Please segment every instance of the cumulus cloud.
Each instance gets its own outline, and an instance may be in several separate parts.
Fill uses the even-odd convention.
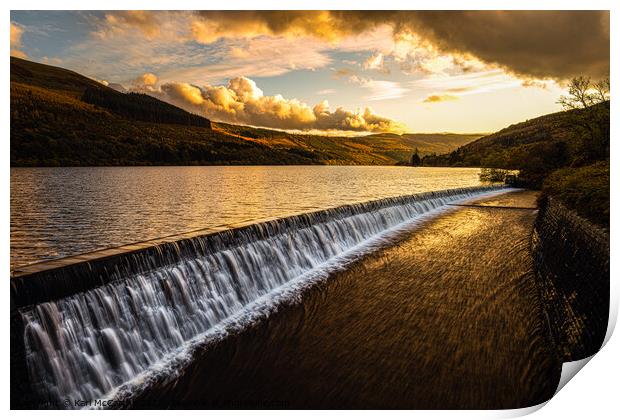
[[[130,84],[129,90],[133,92],[147,93],[154,92],[158,92],[157,83],[160,79],[152,73],[144,73],[134,79]]]
[[[116,83],[112,83],[107,80],[101,79],[99,79],[95,77],[89,77],[92,79],[103,85],[122,93],[127,93],[128,91],[122,84]],[[131,91],[136,92],[143,92],[143,91],[139,86],[133,85]]]
[[[334,70],[333,75],[336,78],[350,78],[358,75],[355,71],[348,68],[339,68]]]
[[[10,55],[20,58],[27,58],[27,56],[24,52],[20,50],[21,46],[21,39],[23,32],[23,28],[12,22],[10,24]]]
[[[374,132],[401,132],[405,128],[396,121],[378,115],[369,107],[356,111],[349,111],[339,106],[333,111],[326,100],[312,107],[296,99],[287,99],[280,95],[266,96],[251,78],[237,77],[230,80],[225,87],[208,85],[200,87],[192,84],[174,82],[162,84],[156,92],[151,92],[154,96],[188,110],[218,121],[289,130],[328,130]]]
[[[158,80],[158,78],[155,74],[147,72],[138,77],[135,82],[139,85],[146,86],[155,86]]]
[[[102,79],[99,79],[95,77],[86,76],[105,86],[109,86],[110,83],[106,80]]]
[[[522,81],[521,86],[528,88],[529,87],[543,89],[547,90],[549,82],[544,80],[528,79]]]

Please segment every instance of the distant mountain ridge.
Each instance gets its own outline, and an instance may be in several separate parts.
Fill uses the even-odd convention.
[[[196,165],[283,164],[391,165],[407,161],[416,148],[421,154],[447,153],[478,138],[482,134],[393,134],[389,133],[342,137],[300,134],[214,122],[147,95],[121,93],[94,80],[69,70],[11,57],[11,166]]]

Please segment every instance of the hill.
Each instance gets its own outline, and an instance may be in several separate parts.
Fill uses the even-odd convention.
[[[520,164],[516,151],[521,148],[545,147],[551,144],[559,142],[568,142],[570,135],[571,125],[566,112],[558,112],[529,120],[512,125],[497,132],[480,138],[468,144],[459,147],[452,152],[437,156],[428,156],[423,160],[424,164],[431,166],[497,167],[496,163],[500,164],[500,167],[508,169],[517,169]]]
[[[530,188],[542,189],[543,196],[552,195],[591,221],[605,228],[609,228],[610,116],[610,101],[606,100],[584,108],[554,113],[509,126],[502,130],[459,147],[452,152],[441,155],[428,155],[423,158],[421,164],[425,166],[457,166],[511,169],[519,170],[521,183]]]
[[[11,57],[11,166],[77,166],[156,165],[312,164],[387,165],[408,161],[416,147],[421,154],[445,153],[481,136],[474,134],[378,134],[354,137],[339,137],[299,134],[213,122],[147,95],[120,93],[89,78],[69,70]]]
[[[553,113],[518,123],[459,147],[452,152],[440,155],[429,154],[422,159],[422,165],[432,166],[483,167],[524,170],[530,175],[546,173],[550,169],[568,166],[581,166],[607,159],[609,155],[609,101],[584,109],[578,109]]]

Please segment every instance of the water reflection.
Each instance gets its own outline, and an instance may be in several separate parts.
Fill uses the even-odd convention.
[[[466,168],[352,167],[322,166],[254,167],[147,167],[95,168],[11,168],[11,267],[45,260],[197,229],[270,217],[283,216],[386,197],[459,187],[478,185],[478,169]]]

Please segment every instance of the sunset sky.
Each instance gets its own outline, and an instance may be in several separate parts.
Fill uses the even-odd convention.
[[[576,74],[601,78],[609,75],[609,12],[495,12],[332,12],[310,11],[278,12],[116,12],[12,11],[11,16],[11,55],[70,69],[115,88],[147,93],[217,121],[291,130],[378,132],[491,132],[525,119],[560,110],[557,101],[565,81]]]

